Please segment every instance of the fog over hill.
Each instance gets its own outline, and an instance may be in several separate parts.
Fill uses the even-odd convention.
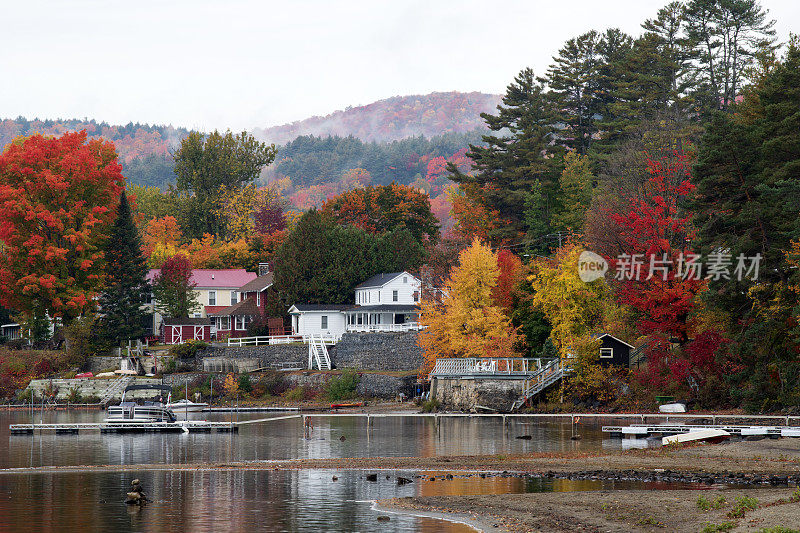
[[[345,136],[352,135],[364,141],[386,142],[420,135],[431,137],[448,133],[463,133],[485,127],[480,115],[484,112],[494,112],[501,98],[497,95],[475,92],[466,93],[454,92],[436,92],[424,95],[397,96],[368,104],[337,111],[322,117],[316,116],[284,125],[254,129],[254,134],[262,140],[278,144],[284,144],[302,135],[331,136]]]

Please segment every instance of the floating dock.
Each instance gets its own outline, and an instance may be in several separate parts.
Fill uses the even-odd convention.
[[[800,426],[763,426],[741,425],[697,425],[663,424],[651,425],[635,424],[627,426],[602,426],[603,433],[610,433],[612,437],[646,438],[652,436],[659,436],[679,434],[708,429],[719,429],[724,430],[732,434],[744,437],[749,436],[760,436],[776,438],[785,437],[800,437]]]
[[[11,424],[9,428],[12,435],[19,435],[50,432],[58,434],[76,434],[86,432],[115,433],[152,433],[175,432],[181,433],[216,432],[238,432],[238,425],[234,422],[213,422],[188,420],[190,421],[164,422],[118,422],[84,423],[27,424]]]

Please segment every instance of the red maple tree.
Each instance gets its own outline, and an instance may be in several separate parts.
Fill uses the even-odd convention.
[[[0,303],[27,315],[47,313],[52,317],[60,317],[65,324],[92,308],[103,281],[104,256],[101,248],[115,216],[124,181],[113,144],[100,140],[87,140],[86,131],[55,137],[36,135],[16,139],[0,156],[0,239],[4,246],[0,268]]]

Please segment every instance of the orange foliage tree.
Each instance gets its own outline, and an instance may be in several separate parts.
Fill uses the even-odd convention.
[[[147,257],[151,256],[156,247],[160,246],[164,248],[176,248],[180,245],[182,238],[182,231],[175,217],[168,215],[164,217],[151,219],[146,225],[142,239],[143,254]]]
[[[381,233],[397,229],[407,228],[417,240],[436,241],[439,235],[438,223],[431,211],[430,200],[426,194],[412,187],[393,183],[386,186],[372,186],[345,192],[325,202],[322,207],[322,212],[333,217],[338,223],[357,226],[370,233]]]
[[[104,278],[104,257],[102,246],[109,234],[124,181],[113,143],[96,140],[88,141],[84,132],[68,133],[58,138],[48,138],[38,135],[17,139],[0,156],[0,240],[3,244],[0,272],[0,303],[28,315],[60,317],[65,325],[93,308]]]

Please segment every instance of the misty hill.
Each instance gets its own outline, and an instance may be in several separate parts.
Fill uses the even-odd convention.
[[[448,133],[464,133],[485,127],[480,115],[484,112],[494,112],[501,96],[476,92],[435,92],[425,95],[397,96],[362,106],[347,108],[322,117],[317,116],[285,125],[253,130],[256,136],[271,143],[284,144],[301,136],[353,136],[365,141],[387,142],[420,135],[429,138]]]

